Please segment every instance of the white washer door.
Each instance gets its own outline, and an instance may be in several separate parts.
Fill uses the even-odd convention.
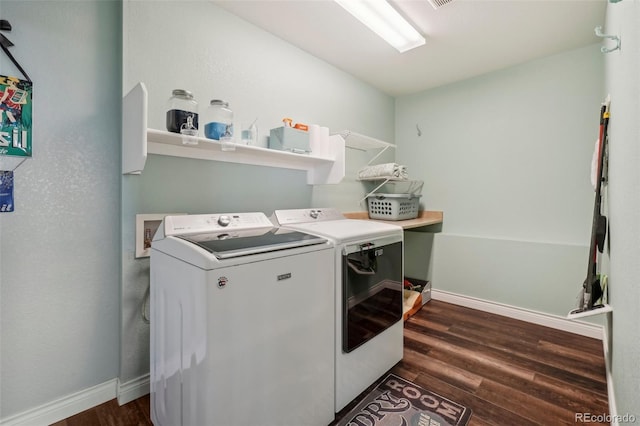
[[[334,302],[334,249],[316,251],[209,271],[202,283],[196,283],[187,300],[180,302],[182,331],[177,338],[182,346],[180,379],[163,381],[180,387],[181,401],[180,414],[169,412],[167,418],[182,417],[182,425],[231,425],[238,426],[327,425],[334,419]],[[166,388],[167,394],[177,395]],[[177,285],[192,286],[184,282]]]

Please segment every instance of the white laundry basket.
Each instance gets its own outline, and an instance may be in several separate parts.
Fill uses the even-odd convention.
[[[373,219],[390,220],[403,220],[416,218],[419,213],[419,199],[422,195],[408,194],[384,194],[380,193],[367,196],[368,210],[369,218]]]

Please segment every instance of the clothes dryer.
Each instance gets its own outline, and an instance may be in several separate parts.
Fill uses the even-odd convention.
[[[400,226],[366,220],[346,219],[337,209],[326,208],[322,209],[276,210],[271,220],[283,227],[321,236],[335,243],[335,340],[334,344],[335,358],[335,413],[339,411],[403,358],[403,230]]]

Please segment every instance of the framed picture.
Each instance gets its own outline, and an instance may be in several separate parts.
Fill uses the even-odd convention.
[[[31,157],[32,153],[32,82],[14,77],[4,76],[0,75],[0,155],[4,155],[24,157]]]

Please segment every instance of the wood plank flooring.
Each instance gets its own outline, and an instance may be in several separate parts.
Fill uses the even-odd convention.
[[[109,401],[66,419],[53,424],[52,426],[152,426],[150,414],[150,398],[148,394],[140,398],[126,404],[119,406],[116,399]]]
[[[392,371],[430,390],[470,407],[474,412],[469,425],[479,424],[517,425],[536,424],[549,425],[574,424],[578,413],[607,414],[608,410],[606,376],[602,344],[600,340],[592,339],[495,315],[436,301],[432,301],[405,324],[405,357]]]
[[[405,323],[405,347],[403,360],[390,371],[427,389],[471,408],[473,412],[469,426],[495,425],[559,425],[576,423],[576,413],[605,414],[609,413],[603,348],[601,341],[484,312],[432,300]],[[52,426],[121,426],[150,425],[149,395],[120,407],[114,400],[57,423]],[[337,414],[332,426],[355,405],[355,401]]]

